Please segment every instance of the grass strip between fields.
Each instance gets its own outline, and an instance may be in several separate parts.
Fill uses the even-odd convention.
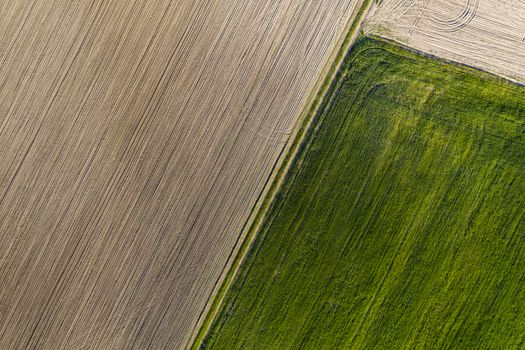
[[[328,102],[339,81],[340,71],[349,50],[360,34],[360,29],[367,14],[375,0],[364,0],[348,24],[348,28],[341,43],[336,50],[336,54],[325,70],[324,79],[319,88],[315,90],[307,103],[307,109],[298,120],[296,131],[290,138],[291,142],[289,146],[285,148],[274,166],[274,170],[269,176],[265,187],[252,211],[251,215],[242,230],[245,234],[241,234],[239,238],[240,247],[238,251],[234,250],[228,260],[234,257],[223,279],[218,281],[218,286],[210,298],[209,306],[202,312],[203,321],[198,323],[196,336],[189,342],[191,350],[199,349],[217,313],[221,306],[225,296],[256,235],[270,208],[275,197],[286,178],[290,168],[309,140],[312,132],[313,121]]]

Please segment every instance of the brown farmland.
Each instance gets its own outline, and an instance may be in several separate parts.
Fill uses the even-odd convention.
[[[358,0],[305,1],[289,0],[24,0],[0,2],[0,349],[178,349],[187,346],[197,322],[226,265],[242,229],[294,127],[340,41]]]
[[[525,1],[521,0],[382,0],[382,2],[372,10],[366,24],[366,32],[392,39],[422,51],[472,66],[524,83],[525,79]]]

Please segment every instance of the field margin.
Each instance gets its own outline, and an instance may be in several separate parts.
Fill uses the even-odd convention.
[[[195,350],[200,348],[221,308],[227,292],[230,288],[258,233],[271,208],[275,198],[282,188],[291,167],[295,164],[309,140],[308,136],[314,131],[315,121],[329,101],[331,96],[339,81],[338,76],[344,63],[348,53],[360,35],[362,27],[369,11],[376,0],[361,0],[350,19],[342,36],[321,75],[324,79],[320,80],[321,84],[315,87],[305,103],[306,108],[298,119],[288,142],[279,155],[250,214],[248,219],[244,225],[235,245],[219,278],[205,308],[201,314],[189,340],[185,346],[186,349]]]
[[[382,41],[399,48],[430,59],[462,69],[468,69],[477,74],[486,75],[491,78],[502,82],[506,82],[516,86],[525,87],[525,83],[484,69],[479,67],[441,56],[430,52],[424,51],[406,44],[401,41],[379,34],[372,34],[364,32],[364,36],[378,41]]]

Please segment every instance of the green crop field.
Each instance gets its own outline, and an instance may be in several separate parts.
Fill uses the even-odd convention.
[[[207,349],[517,349],[525,347],[525,89],[479,71],[422,56],[386,42],[364,38],[356,44],[347,58],[344,67],[293,166],[236,278],[202,346]]]

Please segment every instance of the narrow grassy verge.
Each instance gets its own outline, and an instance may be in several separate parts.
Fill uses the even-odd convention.
[[[296,157],[306,145],[309,139],[308,135],[312,132],[311,128],[313,121],[327,103],[339,80],[340,69],[344,64],[344,60],[353,42],[358,38],[360,29],[368,11],[375,0],[364,0],[357,10],[349,24],[342,42],[323,74],[324,79],[319,87],[308,100],[307,108],[299,119],[289,146],[285,148],[274,166],[272,173],[269,177],[265,186],[266,190],[262,192],[245,226],[241,231],[246,232],[240,235],[239,240],[240,247],[232,252],[231,265],[226,265],[227,271],[223,279],[218,281],[218,285],[211,297],[209,307],[203,311],[202,322],[198,323],[196,336],[190,342],[192,350],[199,349],[209,329],[221,306],[227,292],[254,239],[285,179]]]
[[[321,107],[291,163],[290,169],[262,221],[252,246],[227,292],[201,347],[207,349],[430,349],[436,348],[479,349],[519,349],[525,345],[525,154],[525,88],[470,68],[433,59],[377,39],[363,38],[352,49]]]

